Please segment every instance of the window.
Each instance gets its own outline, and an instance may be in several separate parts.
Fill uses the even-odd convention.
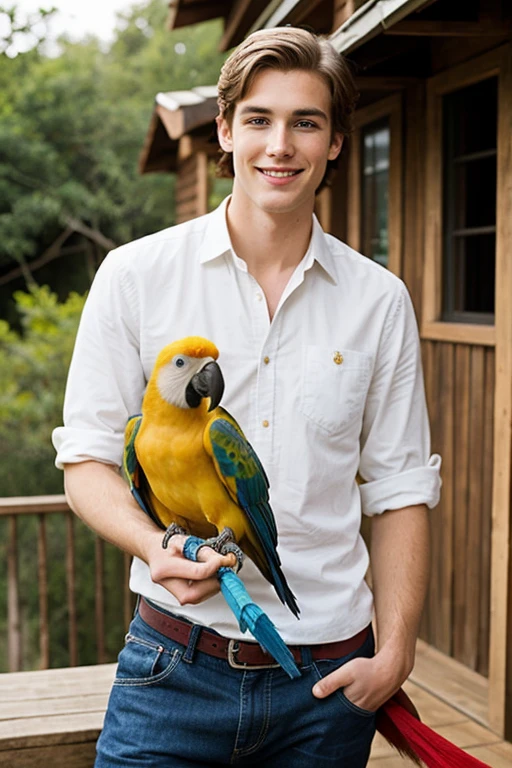
[[[442,106],[443,114],[444,174],[443,197],[443,285],[442,320],[455,322],[494,323],[496,223],[497,98],[497,78],[493,77],[445,95]]]
[[[355,116],[355,130],[349,141],[350,151],[348,161],[346,204],[347,214],[346,238],[349,245],[396,274],[401,275],[402,246],[402,96],[398,93],[358,109]]]
[[[388,242],[388,208],[389,188],[390,136],[389,119],[385,119],[364,127],[362,131],[361,206],[361,236],[362,252],[387,268],[389,251]]]

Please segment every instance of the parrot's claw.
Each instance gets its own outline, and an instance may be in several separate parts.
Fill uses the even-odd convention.
[[[238,573],[243,566],[244,558],[244,554],[240,547],[236,543],[232,542],[228,542],[221,547],[220,553],[224,555],[230,554],[234,554],[236,560],[236,564],[233,568],[234,573]]]
[[[235,573],[238,573],[244,562],[244,555],[241,549],[236,543],[234,532],[231,528],[225,527],[218,536],[206,539],[202,546],[208,546],[221,555],[234,554],[236,559]]]
[[[162,546],[165,550],[167,548],[170,538],[175,535],[179,534],[188,536],[190,533],[180,526],[175,523],[171,523],[166,530],[162,542]]]

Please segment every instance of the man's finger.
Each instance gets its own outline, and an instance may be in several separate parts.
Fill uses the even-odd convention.
[[[312,690],[314,696],[318,698],[324,698],[335,692],[335,691],[348,685],[352,682],[353,677],[350,671],[350,662],[331,673],[315,684]]]
[[[172,579],[165,580],[161,583],[178,601],[181,605],[190,604],[198,604],[218,593],[220,588],[218,580],[215,578],[199,581],[188,582],[182,579]]]

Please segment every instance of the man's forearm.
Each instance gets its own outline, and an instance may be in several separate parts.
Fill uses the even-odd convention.
[[[68,502],[73,511],[90,527],[102,537],[131,555],[136,556],[148,562],[149,557],[148,548],[157,538],[161,541],[163,532],[141,510],[132,496],[127,484],[120,475],[117,467],[94,461],[88,461],[75,464],[68,464],[65,468],[65,489]]]
[[[425,504],[387,512],[372,519],[371,563],[377,631],[377,640],[379,653],[402,659],[405,677],[411,671],[414,660],[415,645],[428,582],[429,566],[429,526],[427,509]]]
[[[219,584],[216,574],[220,567],[233,565],[232,555],[221,555],[206,547],[200,550],[199,562],[192,562],[183,556],[184,536],[173,536],[166,550],[162,548],[163,532],[139,507],[130,492],[127,484],[120,475],[116,467],[93,461],[65,465],[65,488],[68,501],[74,512],[90,527],[101,536],[126,552],[143,560],[148,564],[152,581],[164,587],[181,603],[199,603],[218,592]]]

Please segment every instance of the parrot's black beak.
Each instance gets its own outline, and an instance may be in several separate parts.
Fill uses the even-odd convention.
[[[222,398],[224,390],[224,381],[221,370],[216,362],[209,362],[204,366],[200,372],[194,375],[189,384],[186,391],[186,398],[187,402],[190,407],[197,407],[203,398],[210,397],[210,405],[207,411],[211,411],[218,406]]]

